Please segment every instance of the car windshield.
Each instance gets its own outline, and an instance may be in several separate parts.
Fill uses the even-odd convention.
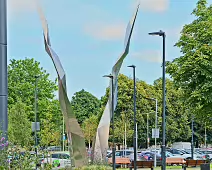
[[[166,156],[173,156],[173,154],[167,151],[166,152]]]

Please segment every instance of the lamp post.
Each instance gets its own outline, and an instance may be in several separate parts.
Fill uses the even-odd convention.
[[[112,156],[113,170],[117,169],[116,168],[115,155],[115,150],[116,150],[115,146],[115,142],[114,129],[114,89],[113,85],[114,87],[113,83],[114,79],[113,75],[109,74],[111,75],[105,75],[102,77],[107,77],[111,79],[111,84],[112,82],[111,89],[112,87],[111,91],[112,97],[111,103],[111,107],[112,123],[112,134],[113,138],[112,141],[113,145],[112,150]]]
[[[192,118],[191,122],[192,120],[191,125],[192,132],[191,145],[191,157],[193,161],[194,155],[194,132],[193,125],[194,121],[194,117],[192,114]]]
[[[206,122],[205,123],[205,148],[207,148],[207,143],[206,145],[207,139],[207,135]]]
[[[37,157],[37,144],[38,146],[37,137],[37,85],[39,76],[36,75],[35,78],[35,135],[34,133],[35,137],[35,147],[36,159]],[[36,170],[37,168],[37,162],[36,164]]]
[[[166,149],[165,145],[166,133],[166,86],[165,82],[166,84],[165,77],[165,36],[166,38],[165,31],[164,33],[161,29],[159,32],[153,32],[148,34],[151,35],[155,35],[162,36],[163,38],[163,63],[162,67],[163,65],[162,71],[163,69],[162,73],[163,91],[163,98],[162,115],[162,149],[161,147],[162,151],[162,170],[166,170]]]
[[[158,105],[157,107],[158,103],[157,105],[158,102],[156,98],[149,98],[142,96],[146,99],[155,101],[155,132],[156,134],[157,124],[157,115]],[[154,163],[154,167],[158,166],[157,165],[156,158],[156,150],[157,146],[156,148],[157,144],[157,140],[156,135],[155,133],[155,148]]]
[[[0,132],[1,130],[7,141],[8,122],[7,103],[8,90],[7,75],[7,4],[6,6],[7,0],[0,0],[0,69],[1,67],[0,72]]]
[[[134,169],[136,170],[137,168],[137,142],[136,127],[136,122],[137,124],[136,115],[136,83],[135,74],[135,70],[136,66],[134,65],[129,65],[131,66],[127,66],[133,68],[133,73],[134,89],[134,93],[133,97],[134,105],[134,141],[133,139],[134,147]]]

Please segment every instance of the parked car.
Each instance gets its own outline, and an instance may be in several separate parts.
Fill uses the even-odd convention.
[[[200,150],[199,152],[203,154],[208,155],[209,160],[212,161],[212,150]]]
[[[118,150],[117,152],[116,150],[115,157],[128,157],[129,159],[130,155],[134,152],[133,151],[129,150],[124,151],[126,150]],[[109,153],[107,157],[110,158],[112,157],[112,153],[113,152]],[[126,152],[126,156],[125,154]]]
[[[142,153],[144,158],[147,160],[153,160],[154,162],[155,153],[153,152],[144,152]],[[156,153],[156,162],[157,166],[161,166],[161,159],[162,161],[161,155]]]
[[[46,150],[51,151],[61,151],[62,150],[61,146],[50,146],[46,148],[48,149]]]
[[[56,153],[52,153],[48,158],[44,158],[41,163],[42,163],[43,167],[45,165],[43,164],[49,163],[53,165],[53,167],[63,167],[63,168],[67,166],[71,166],[71,162],[69,152],[54,152]]]

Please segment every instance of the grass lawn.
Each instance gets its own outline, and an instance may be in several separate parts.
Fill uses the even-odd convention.
[[[169,170],[178,170],[182,169],[182,166],[167,166],[166,169]],[[200,170],[200,167],[192,167],[194,168],[190,167],[192,168],[186,168],[186,170]],[[116,170],[125,170],[130,168],[119,168]],[[150,168],[142,168],[139,170],[150,170]],[[154,168],[154,170],[161,170],[161,167],[156,167],[158,168]],[[210,166],[212,169],[212,164]]]

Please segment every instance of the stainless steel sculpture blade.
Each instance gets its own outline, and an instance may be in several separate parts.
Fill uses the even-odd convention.
[[[59,98],[59,100],[61,108],[64,118],[66,126],[67,138],[68,136],[69,149],[72,159],[73,157],[75,167],[80,167],[86,164],[87,164],[87,157],[85,143],[84,136],[80,127],[74,114],[70,103],[67,95],[66,82],[66,76],[63,68],[58,56],[54,51],[51,46],[50,41],[48,27],[48,25],[43,13],[40,7],[38,7],[39,14],[42,22],[43,32],[44,37],[45,49],[48,54],[51,58],[52,60],[58,75]]]
[[[101,160],[106,158],[106,155],[108,147],[109,130],[111,117],[112,117],[112,113],[111,108],[112,110],[111,104],[112,96],[111,92],[112,90],[110,89],[110,95],[104,111],[98,126],[96,136],[94,148],[93,152],[94,154],[93,161],[101,161]],[[135,13],[134,14],[127,27],[125,37],[125,41],[124,50],[119,58],[115,64],[112,69],[112,74],[114,78],[114,109],[115,109],[117,104],[118,84],[118,75],[122,64],[124,59],[127,55],[129,51],[130,41],[134,26],[138,11],[139,7],[139,5],[138,5]],[[110,88],[113,88],[112,87],[112,81],[110,81]]]

